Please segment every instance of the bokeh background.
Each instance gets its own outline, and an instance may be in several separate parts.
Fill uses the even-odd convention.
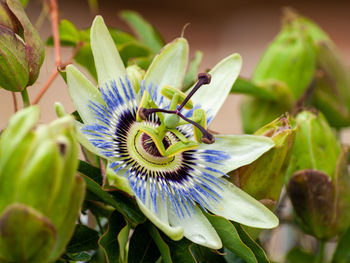
[[[201,0],[153,1],[131,0],[98,0],[99,6],[99,12],[104,18],[107,25],[125,30],[130,31],[126,24],[119,18],[119,12],[124,9],[129,9],[137,11],[148,21],[156,27],[164,38],[167,43],[180,35],[185,24],[190,23],[185,32],[185,36],[190,43],[191,57],[196,50],[201,50],[204,54],[200,69],[205,70],[212,67],[223,58],[232,53],[237,52],[243,56],[243,67],[241,75],[245,77],[250,77],[260,57],[270,41],[274,38],[280,29],[282,12],[284,7],[292,7],[300,13],[313,20],[327,32],[338,47],[344,59],[350,63],[350,1],[305,1],[287,1],[277,0],[273,1],[245,0],[219,0],[213,1]],[[210,128],[221,133],[231,133],[238,134],[242,132],[239,109],[242,95],[230,95]],[[41,122],[47,122],[56,118],[53,105],[57,101],[62,102],[68,111],[73,111],[73,106],[70,101],[64,81],[58,76],[40,102],[41,110]],[[87,0],[59,0],[60,18],[65,18],[71,21],[77,28],[82,29],[90,26],[95,14],[91,13]],[[44,41],[51,35],[51,25],[48,18],[41,19],[42,5],[40,0],[29,0],[27,12],[33,23],[39,25],[39,31]],[[47,80],[55,66],[53,48],[46,48],[46,57],[38,80],[33,87],[28,87],[30,98],[34,99]],[[11,93],[0,89],[0,130],[5,127],[9,118],[14,112]],[[281,234],[288,240],[292,239],[287,232],[282,230],[273,239],[269,250],[275,260],[280,259],[284,253],[284,248],[289,245],[281,241]],[[71,55],[72,50],[68,48],[62,48],[63,63]],[[342,133],[342,140],[350,143],[350,129]],[[17,97],[20,104],[21,100],[19,94]]]
[[[268,44],[279,31],[281,23],[281,15],[284,7],[291,7],[318,23],[331,37],[336,44],[346,60],[350,60],[350,1],[291,1],[227,0],[208,1],[204,0],[151,1],[135,0],[98,0],[100,13],[108,25],[130,31],[126,24],[119,18],[119,12],[124,9],[131,9],[139,12],[156,27],[167,42],[179,36],[185,23],[190,23],[185,32],[185,36],[189,42],[192,56],[196,50],[201,50],[204,54],[200,69],[204,70],[210,68],[227,55],[237,52],[243,56],[243,67],[241,75],[245,77],[250,77],[259,58]],[[211,129],[224,133],[241,133],[241,125],[239,111],[241,95],[230,95],[217,117],[211,125]],[[90,11],[87,0],[59,0],[60,18],[67,18],[80,29],[90,26],[94,16]],[[58,76],[40,103],[42,110],[41,121],[46,122],[55,118],[53,104],[56,100],[62,102],[68,110],[73,110],[73,106],[69,99],[64,81]],[[52,48],[47,48],[46,57],[42,67],[39,79],[34,86],[29,88],[30,99],[33,99],[47,80],[54,67],[54,57]],[[12,97],[8,92],[0,89],[0,128],[4,127],[13,112]],[[27,11],[33,23],[37,23],[42,9],[41,0],[29,0]],[[47,18],[39,22],[39,32],[45,41],[51,34],[50,20]],[[67,48],[62,50],[63,61],[71,55],[71,50]],[[17,101],[21,101],[19,95]]]

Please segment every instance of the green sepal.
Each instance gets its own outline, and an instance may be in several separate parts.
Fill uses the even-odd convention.
[[[0,262],[31,262],[44,263],[48,262],[48,258],[54,245],[57,233],[55,227],[49,219],[36,210],[23,204],[15,203],[8,206],[1,216],[0,221]]]
[[[40,69],[44,59],[45,52],[43,43],[37,31],[31,23],[26,14],[21,3],[17,0],[7,0],[8,7],[16,17],[22,26],[23,30],[27,60],[29,65],[29,78],[27,86],[31,85],[35,82],[38,77]]]
[[[263,200],[270,201],[269,206],[266,202],[265,205],[272,210],[277,203],[283,186],[285,181],[285,176],[292,150],[297,129],[295,122],[290,116],[282,116],[256,131],[253,135],[257,135],[269,137],[274,141],[274,146],[260,157],[249,165],[243,166],[229,174],[231,179],[230,180],[254,198],[261,201]]]
[[[342,150],[336,136],[321,112],[301,111],[295,118],[298,128],[291,158],[287,173],[287,179],[295,172],[305,169],[313,169],[324,173],[331,178],[333,178],[335,172],[337,159],[339,158]]]
[[[0,86],[8,91],[19,92],[23,91],[26,87],[28,83],[29,79],[29,66],[27,58],[26,49],[25,45],[21,39],[12,31],[6,27],[0,26]]]

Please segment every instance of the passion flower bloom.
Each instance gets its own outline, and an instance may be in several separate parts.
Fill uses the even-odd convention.
[[[98,17],[94,20],[91,30],[91,45],[98,77],[99,90],[72,65],[67,67],[67,79],[70,95],[84,123],[77,123],[80,142],[92,152],[108,160],[109,176],[109,183],[134,195],[141,210],[156,226],[174,240],[179,240],[184,236],[198,244],[216,249],[223,247],[220,238],[203,213],[208,211],[246,225],[261,228],[271,228],[277,226],[278,220],[274,214],[253,198],[227,181],[224,177],[226,173],[255,160],[274,145],[270,138],[256,136],[212,135],[205,129],[217,112],[229,93],[231,87],[238,75],[241,67],[241,57],[236,53],[224,59],[207,74],[200,74],[198,83],[186,95],[179,90],[185,73],[188,57],[188,44],[184,38],[179,38],[165,46],[155,58],[143,78],[137,81],[130,81],[128,75],[102,17]]]

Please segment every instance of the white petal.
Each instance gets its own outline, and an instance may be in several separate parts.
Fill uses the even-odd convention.
[[[228,159],[224,160],[222,163],[218,164],[207,163],[207,166],[217,169],[225,173],[232,171],[240,167],[248,164],[254,161],[258,158],[263,154],[274,146],[274,142],[269,138],[264,136],[244,135],[219,135],[215,137],[216,139],[215,143],[211,144],[200,144],[200,149],[217,150],[224,151],[229,155]]]
[[[95,122],[95,115],[93,111],[89,108],[90,100],[96,102],[104,104],[104,102],[98,89],[73,65],[68,65],[66,69],[68,89],[69,94],[74,104],[77,111],[84,122],[85,123],[90,123]]]
[[[152,84],[158,86],[158,99],[160,96],[160,91],[163,86],[167,85],[176,88],[180,89],[184,77],[188,59],[189,47],[186,39],[182,38],[178,38],[166,45],[154,59],[151,64],[146,73],[144,78],[146,87]]]
[[[279,222],[277,217],[267,208],[262,204],[239,188],[231,183],[227,182],[227,184],[223,186],[223,190],[219,194],[223,197],[218,202],[214,201],[210,201],[207,209],[216,214],[224,217],[230,220],[249,226],[259,228],[273,228],[277,226]]]
[[[78,142],[88,150],[98,156],[105,158],[105,157],[99,150],[99,149],[94,146],[89,140],[90,136],[82,132],[83,124],[75,120],[76,134]],[[91,138],[93,138],[92,136]]]
[[[194,207],[196,213],[192,213],[190,218],[187,213],[185,218],[179,218],[173,209],[169,209],[169,221],[171,225],[175,226],[179,226],[183,227],[184,231],[184,236],[193,242],[200,245],[208,247],[214,249],[219,249],[223,246],[220,238],[215,230],[208,220],[203,214],[201,210],[197,207]]]
[[[100,87],[104,87],[105,83],[110,84],[110,80],[116,80],[118,84],[119,78],[124,80],[126,75],[126,71],[115,44],[101,16],[96,16],[91,27],[90,38],[91,43],[91,47],[93,54],[97,73],[98,77],[98,82]]]
[[[242,61],[240,54],[232,54],[219,62],[209,73],[211,76],[211,81],[209,84],[202,87],[195,93],[191,99],[194,105],[200,104],[202,109],[204,109],[207,113],[207,119],[212,120],[215,116],[226,99],[230,91],[233,84],[238,76],[241,69]],[[187,92],[188,94],[191,89]]]
[[[179,240],[183,238],[184,231],[183,227],[179,226],[175,226],[175,227],[170,226],[168,219],[168,213],[167,208],[164,204],[161,198],[157,198],[157,212],[156,214],[151,204],[150,198],[146,199],[145,205],[136,195],[136,200],[138,204],[140,209],[148,219],[173,240]]]

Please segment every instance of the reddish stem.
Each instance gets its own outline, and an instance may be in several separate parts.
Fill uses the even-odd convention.
[[[12,94],[14,109],[15,114],[18,110],[18,105],[15,92],[11,92]]]
[[[55,56],[56,66],[57,67],[61,65],[61,53],[60,48],[59,29],[59,21],[58,9],[57,0],[50,0],[50,13],[51,21],[53,36],[55,52]]]
[[[44,95],[50,86],[57,76],[59,72],[58,69],[63,70],[64,70],[67,65],[71,64],[74,58],[78,52],[81,47],[83,46],[83,42],[78,42],[78,43],[72,54],[72,55],[68,60],[67,62],[62,65],[61,64],[53,70],[48,80],[44,85],[35,99],[34,98],[33,104],[38,104],[43,95]]]

